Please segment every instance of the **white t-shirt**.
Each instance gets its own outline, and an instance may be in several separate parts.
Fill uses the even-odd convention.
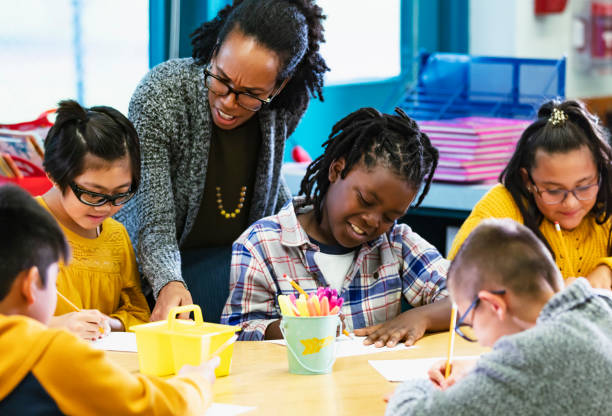
[[[336,289],[340,293],[345,278],[355,258],[355,250],[344,254],[329,254],[321,252],[315,252],[314,259],[323,276],[331,288]]]

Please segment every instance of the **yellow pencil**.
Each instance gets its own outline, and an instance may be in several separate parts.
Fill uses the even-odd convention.
[[[80,312],[80,308],[79,308],[66,297],[58,291],[56,291],[59,296],[71,307],[77,312]],[[100,333],[104,333],[105,331],[103,327],[99,325],[98,329]]]
[[[309,295],[295,282],[285,274],[283,274],[283,278],[284,276],[289,282],[298,292],[299,293],[303,295],[308,299]]]
[[[57,292],[58,296],[59,296],[71,307],[77,312],[80,312],[80,309],[74,304],[66,297],[58,291]]]
[[[447,358],[445,372],[445,380],[449,377],[451,369],[451,363],[453,354],[455,333],[455,329],[457,314],[457,305],[453,302],[452,304],[451,319],[448,349],[448,353]]]
[[[564,256],[566,260],[566,262],[568,266],[567,273],[568,271],[568,277],[576,277],[574,273],[572,265],[569,257],[569,253],[559,224],[556,220],[555,223],[555,228],[559,237]]]
[[[217,349],[211,356],[211,358],[215,356],[219,356],[222,352],[236,341],[238,337],[237,335],[234,335],[220,346]]]

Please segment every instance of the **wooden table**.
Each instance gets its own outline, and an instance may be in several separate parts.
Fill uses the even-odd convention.
[[[285,346],[262,342],[237,342],[234,348],[232,368],[229,376],[217,379],[214,388],[214,402],[257,407],[247,414],[300,416],[337,415],[384,415],[385,404],[381,398],[393,390],[398,384],[387,382],[367,361],[376,360],[443,357],[447,354],[448,333],[437,333],[425,337],[416,344],[420,348],[349,357],[338,358],[331,374],[321,375],[293,375],[288,372],[287,355]],[[136,353],[107,352],[110,358],[133,373],[139,371]],[[455,355],[478,355],[488,349],[455,337]]]

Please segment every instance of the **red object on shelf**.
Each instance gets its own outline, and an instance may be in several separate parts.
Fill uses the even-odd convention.
[[[12,178],[0,176],[0,185],[7,183],[13,183],[25,189],[33,196],[41,195],[47,192],[52,186],[52,184],[42,169],[36,165],[20,157],[12,156],[12,158],[15,164],[23,174],[24,178]]]
[[[49,116],[55,112],[55,108],[44,112],[40,115],[34,120],[25,122],[10,124],[4,124],[0,123],[0,129],[6,129],[20,131],[27,131],[37,129],[43,127],[49,127],[53,126],[53,122],[49,121]]]
[[[0,176],[0,186],[8,183],[12,183],[21,187],[27,191],[33,196],[38,196],[43,194],[47,192],[52,186],[52,184],[46,176],[29,177],[19,178],[21,179],[13,178],[9,178]]]
[[[612,2],[593,2],[591,5],[591,56],[594,58],[602,58],[609,59],[612,55]]]
[[[535,14],[538,15],[557,13],[562,13],[565,9],[567,4],[567,0],[535,0]]]
[[[313,160],[303,147],[296,145],[292,150],[292,157],[294,161],[300,163],[306,162],[310,162]]]

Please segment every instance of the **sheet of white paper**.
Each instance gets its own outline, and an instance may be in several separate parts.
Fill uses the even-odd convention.
[[[436,358],[416,359],[392,360],[369,360],[369,363],[384,377],[389,381],[394,382],[399,382],[407,380],[428,378],[427,374],[432,365],[437,362],[446,360],[446,357],[434,357]],[[476,360],[480,356],[458,356],[453,358],[453,361],[458,360]]]
[[[255,407],[242,406],[230,404],[218,403],[213,403],[206,412],[204,416],[232,416],[241,414],[255,409]]]
[[[110,334],[98,340],[91,342],[91,346],[96,349],[111,351],[137,352],[136,337],[134,332],[111,332]]]
[[[419,347],[413,346],[408,347],[403,344],[399,344],[394,347],[382,347],[378,348],[373,345],[363,345],[363,342],[366,337],[361,337],[353,336],[352,339],[343,335],[337,338],[336,347],[336,358],[379,353],[392,351],[405,350]],[[281,345],[286,345],[284,338],[279,340],[270,340],[265,342],[273,343]]]

